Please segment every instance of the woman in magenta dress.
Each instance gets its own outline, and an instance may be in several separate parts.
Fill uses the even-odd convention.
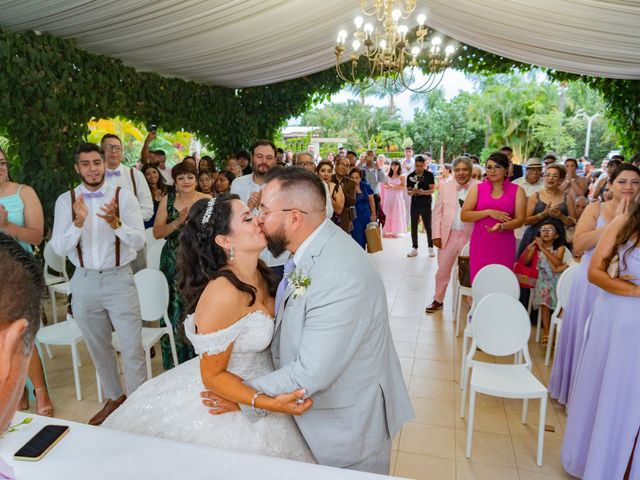
[[[633,209],[632,213],[618,216],[605,230],[593,254],[588,271],[588,279],[601,290],[595,302],[585,336],[585,342],[576,373],[569,403],[567,423],[561,454],[562,463],[566,471],[574,476],[585,479],[640,479],[640,446],[637,442],[640,425],[640,356],[637,349],[640,344],[640,242],[640,206],[633,200],[627,202]],[[610,266],[616,253],[619,257],[619,268],[611,272]]]
[[[514,230],[523,225],[526,213],[526,196],[523,190],[508,180],[509,160],[503,153],[494,153],[489,156],[485,167],[487,178],[469,191],[461,211],[461,221],[474,223],[470,241],[470,278],[472,282],[477,272],[487,265],[492,264],[500,264],[512,269],[515,262],[516,246]]]
[[[384,194],[382,197],[382,209],[385,213],[386,217],[386,221],[383,228],[383,234],[386,236],[394,236],[407,233],[407,225],[406,220],[407,216],[404,198],[406,189],[405,178],[402,174],[400,161],[393,161],[390,166],[388,176],[383,188]]]

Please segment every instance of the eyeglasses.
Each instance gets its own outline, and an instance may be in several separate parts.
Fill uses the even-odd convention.
[[[315,212],[307,212],[303,210],[296,208],[281,209],[271,210],[266,210],[263,208],[257,208],[257,218],[265,217],[273,213],[278,212],[285,212],[298,211],[303,214],[308,215],[325,212],[326,208]]]
[[[554,233],[555,230],[552,228],[541,228],[540,231],[542,233]]]
[[[118,152],[122,151],[122,147],[118,145],[105,145],[103,149],[108,150],[112,152]]]
[[[312,166],[315,166],[315,163],[313,162],[298,162],[294,165],[304,167]]]

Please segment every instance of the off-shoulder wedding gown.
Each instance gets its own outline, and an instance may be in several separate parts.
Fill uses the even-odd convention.
[[[201,402],[200,393],[204,388],[201,379],[199,358],[195,358],[144,383],[103,423],[104,427],[184,442],[200,444],[218,448],[309,462],[315,461],[291,416],[272,413],[252,423],[240,412],[212,416]],[[246,379],[267,374],[274,370],[269,348],[274,330],[274,320],[261,311],[254,311],[227,328],[211,334],[196,334],[193,315],[188,316],[184,323],[186,333],[198,354],[215,354],[225,351],[230,344],[234,344],[227,368],[229,372]]]

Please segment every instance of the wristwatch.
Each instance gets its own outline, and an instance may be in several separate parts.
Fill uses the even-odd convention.
[[[122,223],[120,219],[118,218],[116,218],[116,220],[110,224],[111,228],[114,230],[115,230],[119,229],[122,225]]]

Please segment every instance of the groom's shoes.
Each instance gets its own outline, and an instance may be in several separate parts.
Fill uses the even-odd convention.
[[[122,396],[115,400],[108,399],[101,411],[91,418],[88,423],[89,425],[98,426],[102,424],[110,414],[114,412],[126,399],[126,395],[122,395]]]

